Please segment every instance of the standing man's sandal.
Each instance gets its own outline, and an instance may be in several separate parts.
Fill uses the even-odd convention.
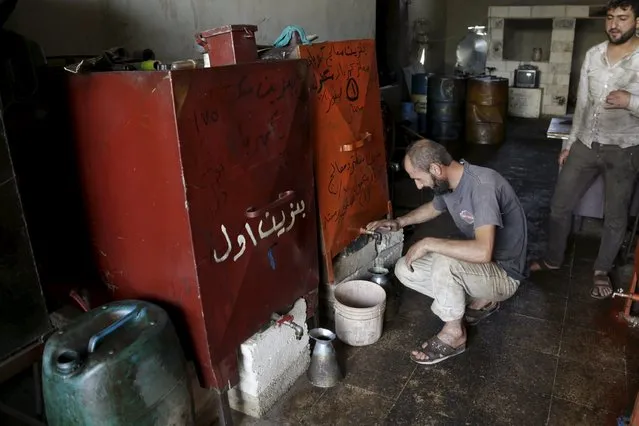
[[[486,306],[480,309],[476,309],[466,308],[465,315],[465,320],[468,325],[472,326],[476,325],[480,322],[499,310],[500,306],[499,302],[491,302]]]
[[[593,287],[591,291],[591,297],[601,300],[609,298],[613,294],[613,289],[611,281],[608,275],[601,273],[596,273],[593,278]]]

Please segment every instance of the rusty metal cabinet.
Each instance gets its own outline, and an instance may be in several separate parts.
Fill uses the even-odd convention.
[[[370,221],[379,219],[391,213],[389,198],[386,154],[381,111],[381,103],[374,40],[339,41],[300,46],[299,56],[308,60],[313,76],[311,95],[311,130],[315,153],[315,169],[324,264],[329,284],[334,281],[332,260],[359,235],[359,228]]]
[[[300,297],[306,297],[312,311],[316,301],[319,278],[312,156],[309,138],[307,64],[302,60],[271,63],[256,63],[206,69],[165,72],[97,73],[70,77],[69,90],[77,154],[94,250],[104,282],[118,299],[137,298],[158,302],[168,310],[186,338],[185,348],[194,348],[203,386],[221,389],[237,380],[237,347],[268,321],[271,314],[284,308]]]

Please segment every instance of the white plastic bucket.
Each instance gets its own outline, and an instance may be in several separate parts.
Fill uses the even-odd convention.
[[[364,346],[372,344],[379,340],[382,334],[386,301],[386,292],[379,284],[363,280],[346,281],[336,286],[334,294],[335,298],[335,328],[338,338],[345,343],[352,346]]]

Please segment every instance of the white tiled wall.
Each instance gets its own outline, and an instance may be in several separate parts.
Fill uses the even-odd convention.
[[[559,5],[539,6],[493,6],[489,8],[489,50],[487,66],[497,69],[492,74],[501,77],[508,78],[512,87],[514,72],[522,63],[515,61],[507,61],[503,59],[504,25],[504,20],[509,18],[554,19],[551,39],[550,62],[524,62],[537,66],[541,73],[540,84],[543,93],[541,97],[542,113],[548,115],[564,115],[566,111],[575,33],[575,18],[589,16],[589,6],[577,6]]]

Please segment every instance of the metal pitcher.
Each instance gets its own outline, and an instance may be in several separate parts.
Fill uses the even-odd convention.
[[[343,377],[339,367],[335,351],[332,343],[336,336],[332,331],[322,328],[316,328],[309,331],[309,336],[314,340],[315,344],[311,357],[311,363],[307,372],[307,376],[312,385],[321,388],[329,388],[338,384]]]
[[[373,282],[381,286],[386,291],[386,298],[385,321],[387,322],[393,319],[399,309],[399,297],[396,286],[394,284],[391,273],[387,268],[376,266],[369,269],[368,273],[372,276],[368,279]]]

